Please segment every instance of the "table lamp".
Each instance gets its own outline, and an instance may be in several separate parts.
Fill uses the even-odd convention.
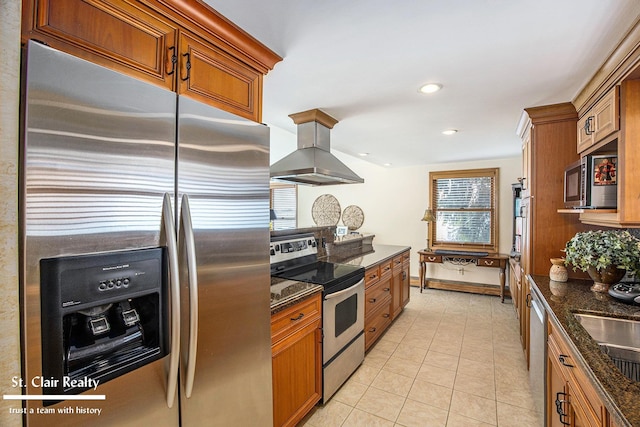
[[[427,242],[426,251],[430,251],[429,245],[430,229],[430,223],[436,220],[431,209],[426,209],[423,218],[420,220],[427,222],[427,239],[426,237]]]

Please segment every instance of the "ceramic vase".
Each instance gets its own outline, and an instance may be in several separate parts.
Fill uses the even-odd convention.
[[[607,292],[610,286],[620,281],[624,276],[627,270],[618,268],[615,266],[611,265],[604,269],[598,270],[591,266],[587,271],[594,283],[590,289],[595,292]]]
[[[565,262],[564,258],[551,258],[550,260],[552,264],[549,274],[550,279],[557,282],[566,282],[568,279],[568,271],[565,266]]]

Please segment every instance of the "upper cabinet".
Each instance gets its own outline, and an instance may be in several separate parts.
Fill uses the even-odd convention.
[[[582,117],[578,122],[577,152],[581,153],[593,146],[620,129],[619,98],[619,87],[615,86]]]
[[[617,153],[617,209],[613,211],[586,210],[580,214],[580,221],[585,224],[608,227],[619,227],[623,228],[640,227],[640,187],[637,183],[640,179],[640,95],[640,20],[637,20],[625,37],[612,51],[591,79],[578,94],[573,101],[580,118],[578,125],[577,151],[582,155],[604,153]]]
[[[262,77],[283,59],[199,0],[23,0],[22,40],[35,39],[63,51],[149,82],[258,122],[262,120]]]

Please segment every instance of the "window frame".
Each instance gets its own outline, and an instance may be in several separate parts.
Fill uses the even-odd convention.
[[[272,230],[284,230],[297,228],[297,224],[298,186],[294,184],[279,183],[271,182],[270,185],[270,208],[275,210],[274,201],[275,200],[274,193],[280,190],[294,190],[294,201],[291,207],[294,213],[293,218],[287,218],[277,219],[272,221]]]
[[[492,254],[498,253],[499,247],[498,231],[499,227],[498,202],[499,182],[499,168],[484,168],[480,169],[474,169],[447,171],[433,171],[429,173],[429,196],[433,214],[436,220],[431,223],[429,229],[429,242],[432,250],[440,249],[470,251],[481,251],[488,252]],[[475,209],[471,211],[490,211],[490,243],[459,243],[448,241],[440,241],[436,239],[438,226],[437,223],[438,212],[449,211],[453,209],[442,209],[438,208],[437,194],[435,194],[435,189],[437,188],[436,181],[440,179],[471,178],[476,177],[488,177],[492,179],[491,207],[488,209]],[[461,209],[458,211],[470,211],[466,209]]]

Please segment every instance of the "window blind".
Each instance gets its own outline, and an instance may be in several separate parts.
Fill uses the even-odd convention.
[[[273,209],[277,218],[273,222],[273,230],[295,229],[297,225],[297,187],[294,185],[284,185],[271,188],[271,209]]]

